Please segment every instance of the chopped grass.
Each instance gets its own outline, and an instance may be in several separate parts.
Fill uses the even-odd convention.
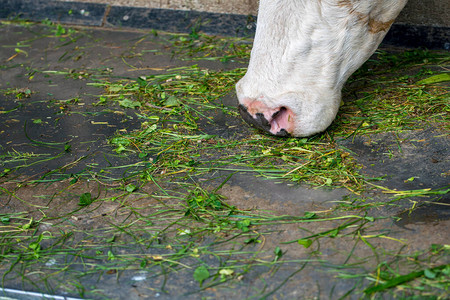
[[[47,79],[62,76],[67,80],[85,81],[88,86],[102,89],[89,109],[105,107],[128,120],[139,120],[139,129],[118,131],[108,139],[110,154],[133,158],[131,163],[98,168],[93,162],[80,172],[70,173],[70,167],[85,159],[81,156],[72,163],[33,178],[15,177],[22,168],[43,164],[54,156],[16,150],[1,154],[0,195],[4,208],[0,215],[0,265],[3,287],[9,284],[51,292],[62,291],[88,298],[112,298],[108,291],[89,288],[94,277],[97,282],[118,282],[135,274],[154,279],[152,290],[161,293],[169,292],[170,279],[178,276],[196,283],[189,295],[230,287],[245,288],[247,278],[263,278],[251,297],[283,296],[277,293],[295,276],[318,269],[335,273],[340,279],[354,282],[346,296],[390,297],[434,296],[444,298],[448,288],[448,245],[431,245],[429,250],[415,252],[404,246],[408,244],[386,227],[391,218],[373,213],[376,209],[410,203],[410,214],[419,207],[417,199],[426,198],[420,203],[437,203],[449,188],[435,190],[427,188],[399,191],[390,189],[363,174],[354,156],[340,141],[351,138],[422,129],[432,125],[448,131],[449,96],[445,80],[424,80],[445,72],[449,59],[448,54],[418,50],[395,53],[380,51],[351,78],[344,91],[344,103],[337,119],[326,133],[303,139],[283,139],[263,135],[251,128],[243,129],[235,108],[224,100],[245,73],[245,68],[235,67],[219,71],[199,66],[203,61],[240,62],[248,60],[250,45],[247,40],[210,37],[193,31],[191,35],[147,34],[134,44],[153,39],[171,49],[173,58],[195,62],[190,66],[156,69],[133,76],[115,76],[111,69],[29,69],[28,80],[40,75]],[[331,188],[346,188],[351,195],[335,201],[337,205],[330,208],[284,214],[255,208],[246,210],[225,197],[223,189],[235,174],[255,175],[272,181]],[[57,39],[57,48],[75,44],[82,31],[47,22],[48,33],[37,37]],[[81,96],[68,97],[64,100],[52,99],[51,105],[62,107],[60,114],[91,114],[73,109],[83,100]],[[30,88],[13,87],[1,91],[3,95],[25,103],[36,95]],[[28,137],[30,143],[39,148],[56,147],[63,156],[71,152],[68,142],[51,143]],[[392,195],[389,201],[376,201],[365,195],[369,189]],[[292,270],[273,284],[259,273],[278,276],[285,265]],[[76,60],[80,49],[60,55],[59,61]],[[125,65],[137,70],[127,59],[142,53],[122,57]],[[343,249],[334,249],[334,241],[340,241]],[[18,51],[10,61],[25,53]],[[22,203],[18,211],[15,203]],[[30,187],[35,192],[26,194]]]
[[[248,60],[251,49],[251,43],[248,39],[240,38],[226,38],[207,35],[193,31],[191,34],[185,35],[175,34],[177,35],[170,35],[168,41],[172,42],[172,54],[178,58],[191,61],[202,60],[217,60],[224,63],[232,61],[245,62]]]

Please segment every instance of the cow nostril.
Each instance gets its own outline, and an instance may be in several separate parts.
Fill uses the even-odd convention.
[[[280,113],[280,111],[276,111],[274,114],[273,112],[272,119],[276,119],[276,118]]]
[[[280,109],[274,113],[273,112],[272,119],[276,119],[279,115],[287,110],[285,107],[280,107]]]
[[[287,131],[285,130],[287,129],[282,128],[276,135],[276,136],[285,137],[289,137],[291,136],[289,132]]]
[[[271,127],[270,123],[269,122],[264,116],[264,114],[260,113],[256,113],[255,117],[254,117],[250,114],[245,106],[241,105],[239,105],[239,111],[244,121],[253,126],[264,131],[270,131]]]

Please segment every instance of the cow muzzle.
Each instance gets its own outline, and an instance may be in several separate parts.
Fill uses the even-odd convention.
[[[269,133],[273,135],[284,137],[290,136],[293,130],[293,114],[291,110],[285,107],[280,107],[276,109],[264,109],[264,108],[259,111],[255,111],[254,106],[249,110],[245,105],[239,104],[239,111],[242,117],[247,123],[256,128]]]

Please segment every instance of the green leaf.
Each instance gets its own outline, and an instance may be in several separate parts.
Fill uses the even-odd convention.
[[[432,84],[442,82],[450,81],[450,73],[440,73],[442,74],[435,75],[419,81],[416,83],[421,85]]]
[[[137,187],[136,186],[132,184],[128,184],[125,189],[126,189],[126,191],[130,193],[136,191],[137,189]]]
[[[164,101],[164,105],[165,107],[169,107],[178,106],[180,103],[176,97],[172,95]]]
[[[126,146],[128,146],[131,142],[130,140],[122,137],[116,137],[110,140],[110,143],[115,145],[116,147],[117,148],[113,150],[117,152],[118,153],[120,153],[126,150]]]
[[[14,49],[16,53],[20,53],[25,54],[26,57],[28,57],[28,53],[25,51],[20,49],[20,48],[16,48]]]
[[[417,178],[415,177],[411,177],[403,181],[406,183],[407,182],[411,182],[415,180]]]
[[[26,230],[30,229],[33,223],[33,218],[31,218],[29,222],[29,223],[22,225],[22,229]]]
[[[99,99],[99,101],[95,103],[91,104],[94,106],[102,105],[106,104],[107,100],[106,97],[102,96],[100,96]]]
[[[332,238],[336,237],[338,235],[339,231],[338,229],[335,229],[329,232],[329,236]]]
[[[297,241],[299,245],[301,245],[305,247],[305,248],[309,248],[311,246],[312,242],[312,240],[308,239],[301,239]]]
[[[312,212],[305,212],[304,214],[304,218],[307,219],[314,219],[316,216],[316,214]]]
[[[107,256],[108,254],[108,260],[115,260],[116,257],[115,256],[112,251],[109,250]]]
[[[447,265],[444,269],[443,267],[442,273],[447,276],[450,276],[450,265]]]
[[[84,193],[80,196],[79,201],[79,206],[86,206],[90,205],[93,201],[91,194],[91,193],[87,192],[89,193]]]
[[[298,143],[301,144],[299,145],[304,144],[308,142],[308,138],[303,138],[298,141]]]
[[[444,248],[444,246],[440,244],[432,244],[430,247],[431,251],[435,253],[436,254],[443,250]]]
[[[243,242],[246,244],[257,243],[261,243],[260,239],[259,241],[258,238],[250,238],[248,239],[247,239]]]
[[[280,247],[277,246],[274,251],[275,257],[274,262],[278,261],[278,260],[282,257],[283,253]]]
[[[238,221],[236,222],[236,226],[237,228],[242,230],[243,232],[247,232],[249,231],[249,227],[251,223],[251,221],[249,220],[241,220],[243,221]]]
[[[448,265],[442,265],[429,269],[428,269],[420,271],[412,272],[408,274],[395,277],[392,279],[385,282],[385,283],[373,286],[366,289],[364,291],[365,294],[371,294],[377,292],[383,291],[390,288],[394,287],[422,276],[425,275],[425,272],[428,272],[428,275],[432,276],[433,273],[435,277],[436,276],[435,272],[441,270],[445,269]]]
[[[140,136],[144,136],[154,132],[157,128],[157,126],[158,125],[154,124],[148,127],[140,133]]]
[[[137,78],[137,84],[138,82],[139,86],[144,87],[148,85],[147,80],[146,82],[146,78],[145,76],[141,76]]]
[[[143,260],[142,260],[140,264],[140,268],[143,269],[147,266],[147,260],[145,259]]]
[[[7,168],[6,168],[2,171],[4,172],[0,174],[0,177],[2,177],[6,175],[10,172],[11,172],[11,169]]]
[[[29,248],[35,251],[39,251],[40,249],[40,244],[37,242],[33,242],[29,244]]]
[[[114,150],[115,152],[119,154],[127,149],[122,145],[120,145],[115,149]]]
[[[428,279],[432,279],[436,278],[436,273],[429,269],[425,269],[424,272],[425,277],[430,278]]]
[[[118,92],[123,90],[124,89],[122,85],[118,84],[119,85],[112,85],[108,86],[108,89],[109,91],[115,93],[113,92]]]
[[[219,275],[220,274],[224,276],[229,276],[233,275],[234,271],[231,269],[222,269],[219,271]]]
[[[423,274],[423,270],[418,272],[413,272],[406,275],[398,276],[390,280],[383,284],[378,285],[368,288],[364,291],[364,293],[369,294],[376,292],[382,291],[389,288],[396,286],[405,282],[407,282],[421,276]]]
[[[194,279],[199,282],[200,285],[202,285],[203,281],[209,278],[210,274],[208,269],[204,266],[200,266],[196,268],[193,275]]]
[[[35,242],[31,242],[29,245],[29,248],[33,250],[35,252],[39,252],[41,248],[40,242],[42,241],[43,237],[43,236],[44,235],[40,234]]]
[[[114,234],[112,237],[107,239],[106,242],[108,243],[112,243],[116,240],[116,236]]]
[[[148,154],[144,152],[140,152],[138,155],[139,158],[142,159],[146,158],[148,155]]]
[[[118,101],[119,105],[125,108],[134,108],[141,107],[141,103],[137,101],[133,101],[127,98],[123,99],[125,100]]]
[[[118,145],[122,145],[126,146],[130,144],[132,142],[129,139],[121,137],[116,137],[110,140],[111,143],[118,146]]]

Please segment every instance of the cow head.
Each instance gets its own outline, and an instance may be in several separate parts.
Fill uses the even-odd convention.
[[[247,73],[236,85],[240,113],[247,122],[274,135],[308,136],[325,130],[334,120],[341,102],[341,88],[350,75],[365,62],[376,49],[407,0],[260,0],[257,28]]]

